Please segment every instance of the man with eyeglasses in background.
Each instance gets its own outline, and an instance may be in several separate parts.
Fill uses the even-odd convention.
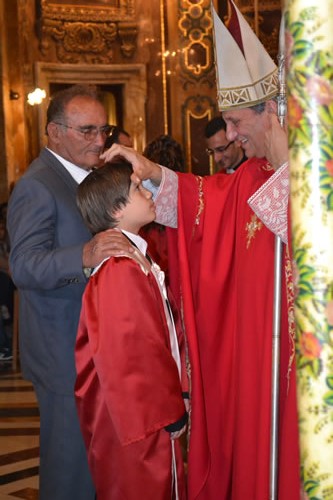
[[[234,173],[237,169],[247,158],[243,150],[238,141],[229,141],[226,137],[226,124],[224,120],[221,116],[216,116],[209,121],[206,125],[204,133],[206,141],[206,153],[214,158],[216,172],[230,174]]]
[[[92,237],[85,225],[76,204],[77,186],[100,161],[99,157],[111,128],[107,123],[107,115],[96,88],[88,85],[76,85],[59,92],[52,97],[47,112],[46,134],[48,138],[47,145],[29,167],[27,171],[17,183],[10,198],[8,210],[8,229],[11,243],[10,264],[13,279],[19,291],[20,360],[24,377],[32,381],[38,400],[40,415],[40,486],[39,499],[44,500],[95,500],[95,492],[89,472],[84,445],[79,426],[74,397],[75,370],[74,349],[82,297],[90,270],[111,254],[115,255],[115,240],[123,248],[125,253],[130,252],[128,241],[120,233],[108,230]]]

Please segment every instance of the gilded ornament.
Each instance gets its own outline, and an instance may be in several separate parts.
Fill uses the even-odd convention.
[[[119,2],[119,7],[101,5],[97,5],[92,8],[90,4],[75,5],[50,3],[42,0],[41,5],[41,18],[39,22],[41,26],[41,36],[40,47],[44,56],[51,48],[50,40],[54,42],[58,61],[68,63],[79,63],[77,62],[108,64],[112,59],[112,55],[115,44],[120,42],[120,49],[125,57],[132,57],[137,47],[138,28],[134,18],[134,0],[123,0]]]
[[[253,213],[251,217],[251,221],[246,224],[247,242],[246,246],[247,250],[250,246],[252,240],[256,235],[257,231],[261,230],[263,226],[262,222],[259,220],[257,216]]]

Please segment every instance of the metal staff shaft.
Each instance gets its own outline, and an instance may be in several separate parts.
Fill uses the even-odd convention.
[[[274,280],[274,293],[273,316],[272,352],[272,356],[271,411],[271,439],[270,462],[270,499],[274,500],[278,498],[278,461],[279,449],[278,445],[279,435],[279,384],[280,362],[280,329],[281,307],[281,287],[282,265],[282,240],[276,235],[275,240]]]
[[[272,372],[271,395],[271,438],[270,461],[270,500],[276,500],[278,497],[278,468],[279,446],[279,386],[280,364],[280,335],[281,313],[281,288],[282,266],[283,243],[280,237],[276,235],[275,240],[274,275],[273,331],[272,334]],[[284,126],[286,111],[286,94],[285,71],[284,29],[284,17],[282,13],[280,31],[279,64],[278,72],[279,82],[278,109],[278,115],[281,127]]]

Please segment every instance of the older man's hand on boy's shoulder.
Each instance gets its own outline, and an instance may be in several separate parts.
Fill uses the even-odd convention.
[[[84,245],[83,250],[83,268],[94,268],[106,258],[112,256],[129,255],[133,254],[133,247],[127,238],[122,233],[122,232],[116,229],[109,229],[95,235],[91,240]]]

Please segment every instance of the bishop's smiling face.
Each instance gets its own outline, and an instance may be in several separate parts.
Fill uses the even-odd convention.
[[[227,126],[227,139],[230,141],[239,141],[245,153],[248,158],[256,157],[261,158],[265,156],[264,140],[265,136],[265,132],[269,126],[269,112],[271,112],[269,107],[266,102],[264,110],[260,113],[250,108],[228,110],[223,112],[223,117]]]

